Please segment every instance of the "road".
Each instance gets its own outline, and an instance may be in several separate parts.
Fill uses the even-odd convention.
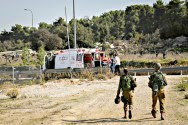
[[[119,105],[114,104],[114,99],[116,95],[119,77],[116,77],[110,80],[104,81],[97,81],[89,82],[85,81],[81,82],[69,82],[65,85],[66,81],[61,81],[51,82],[41,86],[36,85],[20,88],[21,94],[19,98],[15,100],[5,99],[0,99],[0,125],[38,125],[42,124],[47,125],[82,124],[106,124],[119,125],[123,124],[140,125],[167,125],[165,124],[174,125],[183,125],[188,124],[188,101],[183,98],[183,93],[176,90],[175,86],[179,84],[180,76],[167,76],[167,80],[169,85],[166,88],[166,119],[163,121],[160,120],[160,115],[158,112],[156,120],[151,115],[151,90],[147,86],[148,80],[148,76],[136,76],[138,86],[135,91],[134,95],[134,101],[133,118],[130,120],[126,120],[122,118],[123,114],[123,103],[117,104]]]

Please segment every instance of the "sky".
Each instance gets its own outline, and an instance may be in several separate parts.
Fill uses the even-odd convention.
[[[61,17],[65,18],[65,5],[67,9],[67,17],[69,21],[73,16],[73,8],[72,6],[73,0],[0,0],[0,32],[6,30],[6,31],[10,31],[11,27],[15,25],[16,24],[20,24],[24,26],[28,26],[31,27],[32,25],[32,19],[31,12],[23,10],[28,9],[32,10],[33,14],[34,22],[34,27],[38,27],[39,22],[45,22],[49,24],[52,24],[57,18]],[[104,13],[113,10],[125,10],[126,6],[138,4],[147,4],[152,6],[156,1],[157,0],[75,0],[75,4],[76,18],[81,19],[79,18],[89,17],[90,19],[94,16],[99,16]],[[163,0],[165,4],[169,3],[170,0]]]

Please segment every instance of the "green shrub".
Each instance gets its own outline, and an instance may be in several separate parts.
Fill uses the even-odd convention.
[[[12,88],[14,89],[9,90],[6,95],[10,97],[11,98],[17,98],[17,97],[19,94],[19,92],[17,88]]]
[[[39,65],[42,66],[44,62],[44,57],[46,54],[43,44],[39,49],[37,57]]]

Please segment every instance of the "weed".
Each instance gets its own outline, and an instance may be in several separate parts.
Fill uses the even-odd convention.
[[[180,84],[176,87],[178,87],[180,91],[186,91],[188,88],[188,82],[186,77],[185,77],[181,79]]]
[[[100,80],[106,80],[106,79],[105,75],[101,74],[97,74],[95,77]]]
[[[24,98],[22,99],[27,98],[28,98],[28,96],[24,94],[20,96],[22,97],[20,98]]]
[[[188,99],[188,94],[185,94],[185,99]]]
[[[88,79],[89,81],[93,81],[94,80],[94,76],[92,75],[94,75],[92,71],[86,70],[88,71],[84,71],[80,73],[80,79]]]
[[[17,97],[19,93],[18,89],[16,88],[12,88],[14,89],[9,90],[6,95],[10,97],[11,98],[17,98]]]
[[[105,70],[103,74],[105,74],[106,77],[110,79],[114,77],[115,75],[109,70]]]
[[[37,77],[36,84],[44,85],[45,82],[44,75],[38,75]]]
[[[186,91],[188,89],[188,85],[184,83],[180,83],[178,86],[179,90],[182,91]]]
[[[11,75],[7,75],[4,74],[0,75],[0,79],[5,80],[12,80],[12,79]]]

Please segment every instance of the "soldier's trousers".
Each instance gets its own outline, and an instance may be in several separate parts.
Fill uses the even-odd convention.
[[[132,110],[133,106],[133,92],[131,91],[124,91],[123,94],[124,100],[125,98],[124,105],[124,110],[127,111],[128,110],[128,106],[129,106],[129,110]]]
[[[152,93],[152,109],[155,111],[157,111],[156,106],[158,98],[159,99],[160,113],[164,113],[165,111],[165,107],[164,109],[165,103],[165,96],[164,89],[160,89],[162,90],[159,90],[156,94]]]

